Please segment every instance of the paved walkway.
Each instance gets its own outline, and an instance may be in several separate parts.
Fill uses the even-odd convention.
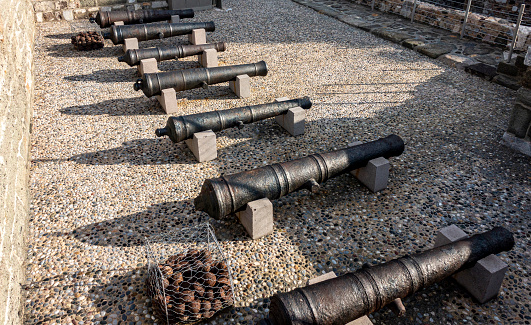
[[[415,22],[398,15],[377,11],[365,6],[353,3],[347,0],[292,0],[295,2],[304,5],[321,13],[337,19],[354,27],[359,28],[380,37],[402,45],[432,58],[440,60],[453,67],[462,69],[491,81],[515,90],[520,87],[517,78],[506,74],[501,74],[496,71],[499,63],[503,60],[503,48],[465,38],[461,39],[459,35],[446,30]]]

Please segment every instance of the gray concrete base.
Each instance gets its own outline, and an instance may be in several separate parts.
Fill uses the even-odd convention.
[[[388,160],[383,157],[381,157],[374,159],[370,160],[368,164],[364,167],[355,170],[350,173],[354,176],[363,184],[373,192],[377,192],[387,188],[388,181],[389,175],[390,164]],[[348,148],[362,144],[361,140],[348,144]]]
[[[188,35],[189,42],[192,44],[197,45],[202,44],[206,44],[206,33],[205,29],[194,29],[191,34]]]
[[[126,50],[133,49],[139,49],[138,40],[137,38],[128,38],[124,40],[123,49],[124,53],[128,51]]]
[[[192,139],[185,140],[185,142],[196,158],[200,162],[210,161],[216,159],[217,157],[216,136],[214,132],[210,130],[205,131],[194,133],[194,134]]]
[[[229,81],[229,88],[240,98],[246,98],[250,97],[251,92],[250,85],[250,77],[247,75],[238,75],[235,79],[234,81]]]
[[[476,263],[473,267],[460,272],[454,275],[454,279],[476,299],[482,304],[496,297],[500,291],[504,276],[509,266],[495,255],[489,255]],[[454,242],[468,237],[464,231],[453,224],[440,230],[436,237],[434,248]]]
[[[218,52],[214,49],[206,49],[203,53],[203,54],[198,55],[198,61],[203,67],[207,68],[214,67],[218,67]]]
[[[508,147],[509,147],[524,154],[528,156],[531,156],[531,141],[529,141],[525,139],[515,137],[512,133],[505,132],[502,138],[501,143]]]
[[[303,108],[299,107],[295,107],[288,110],[287,114],[280,115],[275,117],[276,122],[289,133],[293,136],[296,136],[304,134],[305,128],[305,120],[306,112]],[[275,99],[276,102],[279,102],[288,100],[290,99],[286,97],[285,97]]]
[[[179,15],[172,15],[170,21],[170,23],[180,23],[181,21]]]
[[[307,285],[311,285],[327,280],[332,279],[337,277],[335,273],[334,272],[330,272],[309,280],[307,284]],[[372,321],[367,317],[369,316],[364,316],[357,319],[346,324],[344,325],[373,325]]]
[[[156,59],[154,58],[148,58],[150,59],[145,59],[141,60],[139,65],[138,66],[138,71],[140,75],[141,76],[142,76],[146,73],[155,73],[159,71],[158,68],[158,63]]]
[[[118,26],[123,26],[124,24],[124,22],[122,21],[116,21],[118,22],[114,22],[113,25]]]
[[[266,198],[247,203],[245,210],[236,213],[237,216],[249,235],[254,240],[266,236],[273,233],[273,206],[270,200]]]
[[[159,102],[166,113],[167,114],[172,114],[176,112],[177,112],[177,108],[176,91],[172,88],[168,88],[170,89],[166,89],[162,90],[161,95],[157,95],[156,97]]]

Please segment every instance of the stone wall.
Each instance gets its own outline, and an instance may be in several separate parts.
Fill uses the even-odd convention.
[[[132,10],[147,9],[151,8],[155,9],[168,8],[168,1],[149,1],[123,0],[38,0],[33,2],[35,14],[35,21],[39,22],[55,20],[62,20],[85,19],[95,15],[98,10]]]
[[[1,11],[0,12],[0,324],[22,324],[23,312],[22,308],[23,298],[24,271],[26,256],[26,249],[25,245],[29,206],[29,193],[28,188],[29,176],[30,122],[32,114],[32,102],[34,81],[33,67],[34,17],[31,0],[0,0]]]

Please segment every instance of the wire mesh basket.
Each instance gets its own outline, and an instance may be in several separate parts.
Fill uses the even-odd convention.
[[[188,324],[205,320],[222,310],[234,304],[234,289],[229,259],[226,259],[210,225],[206,223],[199,226],[181,229],[180,233],[159,235],[146,239],[145,250],[148,263],[148,269],[146,281],[146,289],[148,294],[152,299],[152,303],[154,314],[159,320],[168,324]]]

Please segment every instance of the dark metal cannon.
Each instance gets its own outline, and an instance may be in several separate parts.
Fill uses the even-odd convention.
[[[119,62],[125,62],[131,66],[139,65],[141,60],[151,58],[155,58],[158,62],[168,60],[187,57],[200,54],[209,49],[214,49],[219,52],[222,52],[226,50],[226,45],[223,41],[218,43],[194,45],[180,45],[168,47],[160,47],[140,49],[131,49],[127,50],[124,56],[117,57]]]
[[[225,110],[208,112],[189,115],[176,117],[169,117],[165,128],[157,129],[155,132],[158,137],[167,136],[174,142],[179,142],[193,137],[194,133],[208,130],[217,131],[233,127],[243,127],[243,125],[287,113],[290,108],[299,107],[305,109],[309,109],[312,104],[308,97],[294,99],[285,101],[237,108]]]
[[[247,75],[250,77],[267,75],[267,66],[264,60],[256,63],[230,66],[207,68],[199,68],[156,73],[145,73],[142,79],[138,79],[134,86],[135,91],[142,90],[147,97],[151,97],[156,95],[160,95],[163,89],[173,88],[177,91],[192,89],[201,87],[205,88],[209,85],[225,82],[233,80],[239,75]]]
[[[274,295],[271,299],[269,318],[264,320],[259,324],[268,325],[342,325],[374,312],[391,303],[397,298],[403,298],[444,279],[460,271],[473,266],[477,261],[490,255],[509,250],[514,246],[514,239],[512,233],[501,227],[497,227],[489,231],[421,253],[396,259],[386,263],[371,267],[366,267],[354,272],[288,292]]]
[[[117,26],[115,25],[111,26],[110,31],[102,34],[105,39],[111,39],[114,45],[123,44],[125,39],[130,38],[135,38],[139,41],[143,41],[155,39],[159,39],[182,35],[191,34],[194,29],[205,29],[205,31],[211,32],[215,30],[214,22],[201,22],[197,23],[157,23],[138,25],[121,25]]]
[[[194,13],[193,9],[186,9],[184,10],[140,10],[118,11],[99,11],[95,18],[89,18],[90,22],[98,24],[102,29],[113,25],[113,23],[121,21],[126,25],[135,24],[141,24],[161,21],[170,20],[172,16],[179,16],[179,18],[194,18]]]
[[[356,146],[327,153],[317,154],[291,161],[267,166],[231,175],[222,176],[218,178],[205,180],[200,193],[194,202],[196,210],[204,211],[214,218],[219,219],[229,214],[243,209],[248,202],[264,198],[277,199],[290,193],[302,189],[307,189],[313,192],[317,190],[319,184],[329,179],[367,165],[370,160],[380,157],[387,158],[400,155],[404,149],[404,142],[398,135],[390,135],[388,137]]]

